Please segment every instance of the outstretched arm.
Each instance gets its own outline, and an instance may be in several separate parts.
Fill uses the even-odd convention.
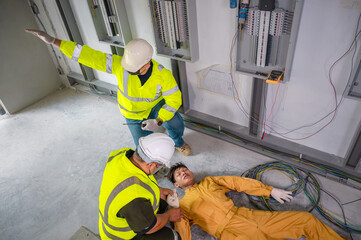
[[[247,194],[257,196],[264,196],[268,197],[272,196],[276,200],[281,203],[285,201],[289,202],[293,197],[291,196],[292,192],[272,187],[265,184],[259,181],[254,179],[236,176],[220,176],[218,177],[209,177],[209,179],[213,181],[217,184],[226,187],[231,190],[235,190],[240,192],[244,192]]]
[[[48,44],[52,44],[57,47],[60,47],[61,40],[55,38],[46,33],[46,32],[38,30],[30,29],[26,29],[25,31],[32,34],[37,37],[43,41]]]
[[[274,187],[266,185],[259,181],[254,179],[236,176],[217,176],[215,177],[209,177],[205,179],[205,180],[209,178],[209,181],[212,181],[218,185],[223,186],[229,189],[230,190],[235,190],[239,192],[245,192],[246,194],[258,196],[264,196],[269,197],[273,188]]]
[[[57,39],[42,31],[29,29],[24,30],[36,36],[43,41],[48,44],[52,44],[57,47],[68,57],[82,64],[91,68],[110,73],[115,73],[116,69],[113,66],[121,66],[120,61],[121,63],[121,57],[116,55],[108,54],[95,50],[87,46],[83,46],[74,42]]]

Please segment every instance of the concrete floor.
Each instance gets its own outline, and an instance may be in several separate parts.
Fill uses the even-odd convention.
[[[57,92],[50,96],[14,115],[6,115],[0,116],[0,220],[0,239],[55,240],[70,239],[82,225],[97,234],[98,230],[98,195],[105,163],[110,152],[125,147],[134,147],[133,141],[115,102],[96,95],[68,89]],[[182,160],[195,173],[198,180],[208,175],[239,175],[248,169],[260,164],[275,160],[259,154],[186,128],[184,139],[192,146],[193,155],[185,157],[176,152],[173,158],[174,163]],[[361,192],[352,188],[318,176],[321,186],[336,196],[343,203],[361,198]],[[361,227],[361,200],[344,206],[347,219],[356,226]],[[321,204],[331,212],[340,213],[338,205],[330,198],[323,194]],[[215,239],[196,227],[193,230],[193,239]],[[161,178],[162,172],[157,175],[160,187],[173,187],[167,180]],[[293,200],[293,206],[302,206],[302,197]],[[237,205],[237,199],[241,201],[242,195],[230,193]],[[350,237],[345,232],[333,226],[331,227],[343,236]],[[354,240],[361,239],[361,235],[353,235]],[[321,220],[325,220],[315,213]]]

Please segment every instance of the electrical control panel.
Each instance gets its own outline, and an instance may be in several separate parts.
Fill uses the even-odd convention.
[[[246,11],[246,16],[245,21],[239,23],[240,30],[237,43],[237,57],[236,70],[262,79],[266,79],[272,71],[277,71],[284,72],[283,80],[288,81],[292,63],[293,56],[301,13],[303,1],[297,0],[250,0],[245,11],[241,3],[239,11],[240,15]]]
[[[155,36],[157,54],[169,57],[173,59],[185,61],[194,61],[198,59],[198,43],[197,30],[196,7],[196,0],[149,0],[151,13]]]
[[[96,31],[100,41],[117,47],[124,47],[132,38],[128,20],[127,14],[125,9],[124,0],[89,0],[88,2],[90,10],[93,20]]]

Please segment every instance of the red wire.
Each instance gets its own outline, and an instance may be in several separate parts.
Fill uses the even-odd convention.
[[[267,130],[266,127],[266,123],[272,114],[273,110],[274,107],[277,100],[278,91],[280,86],[279,82],[278,84],[278,87],[277,88],[275,97],[273,105],[272,105],[270,113],[268,117],[265,121],[263,125],[264,125],[264,132],[263,136],[261,140],[263,140],[266,135]]]
[[[318,130],[315,132],[305,137],[299,138],[293,138],[287,137],[284,135],[278,132],[266,123],[266,120],[263,124],[265,128],[266,126],[271,130],[282,137],[289,140],[302,140],[306,139],[315,135],[321,131],[331,123],[334,119],[335,118],[338,106],[337,101],[337,93],[334,85],[331,79],[331,71],[337,62],[339,62],[344,56],[348,54],[355,42],[356,42],[357,38],[361,32],[361,29],[356,35],[349,48],[343,55],[332,64],[329,70],[329,81],[333,89],[335,97],[335,109],[332,111],[334,112],[333,116],[329,122],[328,122]],[[237,99],[241,106],[245,114],[259,124],[260,124],[260,121],[249,114],[245,109],[239,97],[239,95],[236,87],[234,83],[233,76],[232,74],[233,70],[232,52],[234,44],[234,40],[238,33],[241,29],[238,27],[234,37],[233,36],[232,43],[230,53],[231,73],[231,77],[232,83],[237,95],[236,99]],[[262,140],[265,137],[263,136]]]

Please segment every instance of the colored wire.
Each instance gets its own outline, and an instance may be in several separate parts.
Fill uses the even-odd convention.
[[[90,83],[89,82],[89,87],[91,87],[92,92],[94,92],[99,95],[106,95],[111,97],[115,99],[117,99],[117,98],[116,94],[103,92],[103,91],[98,90],[96,86]]]
[[[314,184],[318,185],[317,180],[310,174],[295,168],[295,167],[285,164],[281,162],[271,162],[273,163],[268,163],[257,166],[243,173],[242,176],[252,178],[262,182],[262,178],[264,173],[271,170],[276,170],[280,172],[284,172],[285,174],[289,176],[293,183],[289,186],[283,188],[284,190],[291,191],[293,196],[294,196],[303,190],[307,196],[311,199],[311,207],[308,212],[310,212],[314,209],[316,204],[319,202],[320,197],[320,193],[321,192],[317,191],[317,197],[315,198],[313,197],[314,193],[306,188],[307,183],[305,179],[310,177],[316,183]],[[254,195],[253,199],[258,198],[260,199],[269,211],[274,211],[274,204],[278,205],[277,201],[273,199],[265,197],[255,197]],[[305,176],[305,177],[302,177],[302,173]]]
[[[361,234],[361,228],[347,223],[346,217],[343,206],[337,198],[327,191],[321,188],[314,176],[310,173],[293,166],[287,165],[281,162],[272,162],[257,166],[242,173],[242,176],[255,179],[261,181],[264,173],[271,170],[275,170],[283,172],[287,175],[291,175],[297,179],[292,185],[284,188],[286,190],[291,191],[293,196],[300,193],[301,188],[310,201],[312,207],[307,211],[311,212],[315,209],[328,221],[346,231],[350,234],[351,239],[353,240],[352,233]],[[264,209],[266,207],[268,210],[273,211],[275,206],[280,205],[279,203],[271,198],[254,196],[249,196],[250,202],[259,209]],[[321,191],[325,193],[337,202],[342,212],[342,216],[335,214],[321,206],[320,201]],[[336,216],[342,219],[341,221],[334,216]]]
[[[281,171],[287,169],[286,175],[293,175],[297,179],[304,179],[301,181],[292,181],[292,184],[284,188],[290,190],[291,189],[294,195],[303,188],[305,194],[312,203],[309,212],[311,212],[315,209],[326,219],[349,233],[353,240],[351,233],[361,234],[361,228],[348,224],[346,220],[345,213],[343,212],[344,223],[341,222],[333,217],[331,213],[325,209],[319,204],[320,198],[320,193],[321,189],[317,181],[312,174],[305,172],[307,176],[304,178],[299,174],[297,174],[295,168],[290,167],[284,168],[285,164],[279,162],[277,166],[268,166],[268,168],[263,168],[257,176],[257,179],[260,179],[260,174],[271,169]],[[267,149],[258,145],[232,136],[224,132],[219,129],[217,130],[185,120],[185,122],[201,128],[207,131],[215,132],[226,136],[237,141],[242,142],[246,145],[252,145],[264,151],[266,151],[272,154],[280,155],[309,166],[318,171],[324,174],[329,174],[341,178],[345,182],[350,179],[361,183],[361,178],[351,176],[339,170],[328,167],[321,164],[316,165],[304,159],[297,159],[288,155]],[[263,210],[271,210],[275,200],[271,199],[267,199],[263,197],[262,200],[263,204],[256,205],[251,199],[251,204]],[[357,200],[345,203],[345,205],[361,200],[361,199],[355,199]],[[310,183],[309,179],[313,180]]]
[[[332,114],[336,110],[334,110],[330,112],[323,117],[316,121],[316,122],[301,126],[292,130],[282,133],[283,135],[288,134],[301,129],[311,127],[317,124]],[[353,67],[354,58],[357,48],[357,42],[356,40],[351,62],[349,76],[349,80],[351,77],[351,75]],[[346,90],[347,90],[347,85],[346,85],[340,100],[337,105],[337,107],[341,104],[344,98]],[[361,15],[360,13],[357,23],[357,25],[355,31],[355,38],[357,35],[360,23]]]
[[[264,126],[264,133],[262,139],[263,140],[266,135],[267,130],[266,127],[266,123],[272,114],[273,110],[274,107],[277,100],[278,91],[280,86],[280,85],[279,83],[277,88],[275,97],[274,102],[271,108],[270,113],[268,117],[264,122],[263,124]]]
[[[265,129],[267,127],[275,133],[284,138],[290,140],[303,140],[311,137],[317,134],[329,125],[334,119],[336,115],[340,102],[337,101],[337,93],[334,85],[332,81],[331,74],[332,70],[337,63],[349,53],[355,43],[357,47],[357,39],[361,31],[359,31],[355,36],[348,50],[338,59],[332,64],[329,70],[328,78],[332,88],[334,92],[335,102],[335,109],[328,114],[327,115],[311,125],[303,126],[285,133],[281,133],[277,131],[272,127],[265,123],[267,122],[266,120],[263,124]],[[235,102],[236,100],[237,105],[240,104],[241,111],[245,114],[247,118],[256,123],[261,124],[260,120],[256,119],[247,112],[242,103],[239,97],[239,95],[234,83],[233,74],[233,67],[232,54],[235,43],[235,39],[237,35],[241,30],[239,26],[232,40],[232,42],[229,56],[230,60],[231,70],[231,78],[233,87],[236,93],[236,97],[234,96]],[[305,127],[313,126],[327,117],[333,113],[332,118],[325,124],[316,131],[304,137],[298,138],[293,138],[285,136],[285,135]],[[359,24],[360,18],[359,16],[356,32],[357,32]],[[266,136],[264,135],[262,139]]]
[[[321,121],[333,113],[331,120],[330,120],[318,130],[315,132],[306,137],[297,139],[291,139],[294,140],[302,140],[310,137],[315,135],[321,131],[331,123],[334,119],[336,115],[338,107],[341,102],[342,98],[339,103],[337,100],[337,93],[334,85],[332,81],[331,74],[334,67],[339,61],[349,53],[352,48],[354,44],[357,44],[357,39],[361,32],[361,29],[356,35],[349,48],[345,53],[332,64],[329,70],[328,77],[330,83],[334,92],[335,104],[335,109],[315,123],[313,125]],[[359,17],[358,24],[360,19]],[[355,50],[356,52],[356,48],[355,46]],[[300,129],[299,127],[297,130]],[[282,133],[281,136],[283,136]]]
[[[89,85],[97,94],[102,95],[106,95],[106,93],[98,90],[99,89],[95,88],[97,87],[92,84],[89,84]]]

